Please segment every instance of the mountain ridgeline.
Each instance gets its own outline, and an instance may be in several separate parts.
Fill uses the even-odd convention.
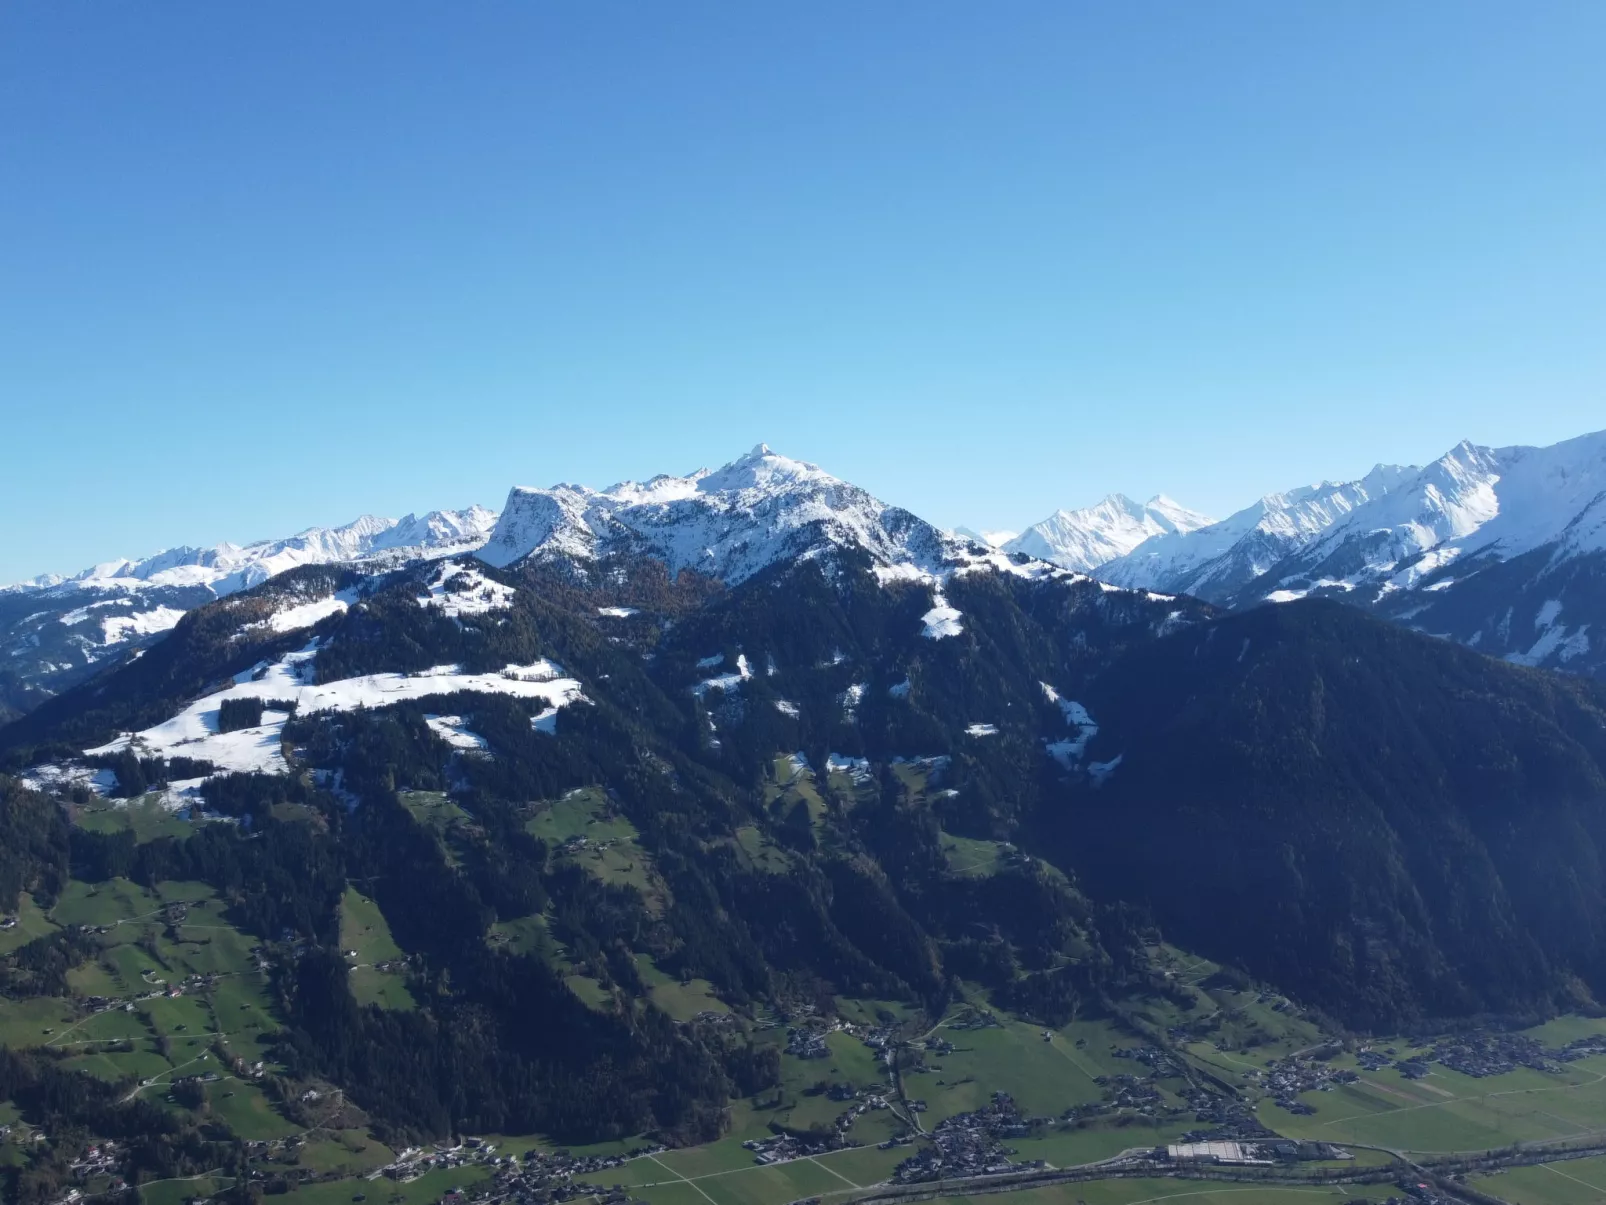
[[[707,1013],[673,1020],[654,1002],[652,983],[696,984],[743,1011],[893,999],[940,1011],[963,985],[1044,1024],[1100,1014],[1118,1000],[1171,991],[1144,952],[1164,936],[1358,1029],[1388,1030],[1486,1014],[1530,1018],[1606,1000],[1606,688],[1506,663],[1321,598],[1231,612],[1192,598],[1124,588],[957,539],[763,448],[726,470],[605,491],[529,491],[490,540],[491,556],[301,567],[191,611],[139,656],[69,689],[0,731],[0,909],[54,896],[65,879],[208,882],[267,951],[288,1025],[278,1055],[295,1073],[337,1083],[390,1135],[540,1131],[572,1142],[654,1132],[676,1142],[716,1136],[728,1101],[774,1083],[774,1058]],[[342,899],[355,884],[370,895],[404,954],[412,1009],[357,1003],[340,943]],[[94,831],[63,817],[95,792],[151,796],[216,819],[180,836]],[[74,964],[72,943],[51,937],[27,974],[59,978]]]

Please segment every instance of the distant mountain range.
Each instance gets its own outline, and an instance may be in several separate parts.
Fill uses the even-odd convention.
[[[365,516],[345,526],[250,545],[170,549],[137,561],[112,561],[70,577],[45,576],[0,589],[0,716],[20,713],[119,658],[149,646],[191,609],[308,564],[355,564],[377,571],[414,558],[477,553],[490,566],[508,566],[525,559],[580,564],[627,552],[735,585],[778,561],[816,555],[830,547],[860,547],[887,572],[931,574],[963,557],[1028,558],[1129,588],[1195,596],[1229,609],[1325,595],[1521,664],[1601,675],[1606,667],[1606,431],[1543,448],[1486,448],[1463,442],[1426,467],[1379,465],[1359,480],[1302,486],[1268,496],[1217,522],[1162,495],[1141,504],[1117,493],[1091,507],[1058,512],[1020,532],[945,531],[813,466],[760,447],[722,468],[597,489],[581,485],[512,489],[500,514],[479,506],[395,520]]]
[[[1005,545],[1126,587],[1190,594],[1234,609],[1307,597],[1332,597],[1518,663],[1600,675],[1606,667],[1606,431],[1543,447],[1484,448],[1464,441],[1426,467],[1378,466],[1360,480],[1304,486],[1265,497],[1217,523],[1190,523],[1175,515],[1193,516],[1168,502],[1160,515],[1118,497],[1082,511],[1062,511]],[[1172,525],[1133,543],[1141,511],[1157,528],[1168,518]],[[1090,565],[1100,548],[1118,548],[1114,554]]]
[[[1061,510],[1001,544],[1006,551],[1018,552],[1092,575],[1101,566],[1125,556],[1149,541],[1165,535],[1181,536],[1212,525],[1215,520],[1184,508],[1162,494],[1141,505],[1121,494],[1112,494],[1095,506],[1073,511]]]
[[[166,633],[192,608],[265,582],[276,575],[303,565],[355,562],[381,566],[421,556],[446,556],[479,548],[497,519],[496,512],[475,505],[460,511],[437,511],[395,519],[365,516],[339,528],[310,528],[292,537],[241,546],[227,543],[205,548],[177,547],[141,559],[106,562],[69,577],[48,575],[0,588],[0,718],[34,705]]]

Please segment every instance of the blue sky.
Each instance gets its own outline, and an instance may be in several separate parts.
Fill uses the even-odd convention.
[[[0,7],[0,499],[0,582],[182,542],[246,541],[373,513],[501,501],[508,485],[614,481],[728,461],[761,439],[944,524],[1019,525],[1117,489],[1224,513],[1270,489],[1433,457],[1464,436],[1491,444],[1551,442],[1606,423],[1606,6],[1575,4],[978,3],[586,3],[88,4],[17,0]]]

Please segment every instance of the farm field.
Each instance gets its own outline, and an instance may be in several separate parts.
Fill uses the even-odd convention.
[[[1493,1175],[1468,1177],[1468,1183],[1479,1190],[1519,1205],[1591,1205],[1606,1199],[1606,1156],[1591,1159],[1571,1160],[1526,1167],[1516,1167]]]
[[[1362,1073],[1358,1082],[1326,1092],[1305,1093],[1299,1098],[1316,1110],[1311,1116],[1292,1116],[1267,1101],[1258,1110],[1264,1123],[1290,1136],[1337,1142],[1363,1142],[1426,1154],[1495,1148],[1519,1141],[1541,1141],[1576,1138],[1606,1129],[1606,1056],[1594,1056],[1564,1065],[1559,1072],[1545,1073],[1525,1068],[1486,1078],[1474,1078],[1435,1064],[1424,1079],[1409,1081],[1392,1068]]]
[[[1180,1205],[1325,1205],[1354,1199],[1340,1188],[1271,1186],[1214,1185],[1160,1178],[1136,1178],[1092,1181],[1022,1190],[1003,1197],[1012,1205],[1156,1205],[1160,1202],[1173,1201]],[[1000,1197],[990,1196],[955,1196],[935,1198],[944,1205],[982,1205],[998,1201]]]
[[[610,1174],[597,1177],[607,1187],[616,1182],[628,1188],[632,1197],[656,1205],[675,1205],[686,1200],[713,1201],[721,1205],[776,1205],[809,1196],[825,1196],[854,1190],[884,1181],[898,1162],[907,1156],[907,1150],[883,1151],[867,1147],[837,1151],[768,1166],[755,1165],[749,1152],[720,1143],[720,1152],[692,1159],[693,1151],[677,1151],[629,1162],[625,1179],[612,1180]]]

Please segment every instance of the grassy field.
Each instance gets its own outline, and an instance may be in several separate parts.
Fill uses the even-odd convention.
[[[1292,1116],[1269,1104],[1262,1104],[1259,1114],[1265,1123],[1290,1136],[1377,1144],[1426,1153],[1489,1149],[1514,1142],[1578,1137],[1606,1129],[1606,1055],[1567,1064],[1559,1073],[1547,1074],[1523,1068],[1498,1076],[1476,1079],[1435,1064],[1426,1078],[1409,1082],[1392,1068],[1362,1073],[1360,1082],[1325,1092],[1306,1093],[1301,1097],[1317,1110],[1313,1116]]]
[[[703,1012],[729,1013],[729,1006],[715,996],[713,985],[707,980],[695,978],[683,983],[659,970],[649,957],[637,954],[635,961],[644,983],[648,985],[651,998],[658,1007],[678,1021],[688,1021]]]
[[[158,915],[162,907],[160,898],[125,879],[113,879],[103,883],[84,883],[76,880],[70,881],[51,912],[51,919],[59,925],[114,926],[137,920],[147,920]]]
[[[74,807],[73,822],[88,831],[103,833],[133,831],[137,842],[144,843],[160,837],[187,838],[195,831],[190,821],[180,817],[179,811],[166,805],[162,793],[158,792],[127,800],[97,800],[92,804]]]
[[[1606,1200],[1606,1158],[1592,1158],[1510,1169],[1491,1176],[1468,1177],[1468,1185],[1517,1205],[1593,1205]]]
[[[399,792],[399,799],[413,817],[424,827],[433,832],[449,865],[456,866],[461,864],[460,845],[477,831],[472,818],[442,792]]]
[[[281,1115],[258,1086],[232,1077],[206,1085],[207,1107],[210,1115],[225,1123],[235,1135],[247,1141],[283,1138],[299,1132],[299,1128]]]
[[[774,1165],[756,1166],[750,1153],[729,1141],[694,1150],[675,1151],[632,1161],[619,1170],[594,1177],[605,1188],[617,1183],[627,1187],[632,1197],[656,1205],[671,1205],[714,1202],[718,1205],[779,1205],[806,1197],[848,1192],[887,1180],[896,1164],[909,1155],[907,1150],[880,1151],[872,1147],[852,1148]]]
[[[784,820],[800,809],[807,817],[809,825],[818,833],[822,828],[829,809],[816,784],[815,772],[793,755],[778,755],[772,762],[770,779],[764,783],[763,796],[767,810],[776,818]],[[846,775],[832,775],[832,785],[839,795],[850,796],[854,785]]]
[[[448,1193],[458,1189],[467,1189],[489,1177],[489,1170],[479,1165],[461,1168],[430,1171],[407,1184],[384,1180],[372,1183],[365,1180],[337,1180],[301,1186],[283,1199],[290,1205],[350,1205],[355,1194],[364,1193],[373,1205],[433,1205]]]
[[[17,910],[13,915],[16,922],[11,928],[0,930],[0,957],[9,954],[24,944],[55,931],[57,927],[39,907],[30,893],[22,892],[19,897]]]
[[[762,832],[756,825],[746,825],[736,829],[733,844],[745,869],[770,874],[785,874],[793,867],[793,860],[790,854]]]
[[[180,1205],[194,1197],[203,1197],[222,1191],[234,1182],[232,1178],[219,1176],[196,1176],[151,1182],[139,1187],[139,1197],[142,1205]]]
[[[969,877],[985,877],[998,871],[1003,851],[1003,843],[955,836],[944,833],[941,837],[941,847],[947,861],[949,870],[956,874]]]
[[[407,988],[404,976],[398,972],[378,970],[377,964],[400,961],[406,956],[394,940],[388,925],[377,904],[348,885],[340,903],[340,943],[352,965],[350,984],[353,995],[360,1004],[375,1004],[386,1009],[409,1010],[417,1008],[416,1002]]]
[[[1340,1188],[1302,1188],[1283,1186],[1218,1185],[1166,1179],[1128,1179],[1092,1181],[1022,1190],[1001,1198],[994,1196],[965,1197],[959,1196],[935,1198],[944,1205],[994,1205],[1002,1199],[1013,1205],[1147,1205],[1164,1201],[1175,1201],[1180,1205],[1320,1205],[1346,1201],[1353,1195]]]
[[[535,805],[525,830],[547,843],[555,857],[572,862],[607,883],[636,888],[653,914],[661,915],[667,901],[667,891],[653,867],[650,858],[639,842],[639,834],[632,823],[613,808],[605,793],[599,788],[584,788],[571,792],[563,798]]]
[[[566,962],[566,957],[550,932],[547,919],[543,914],[500,921],[491,926],[487,934],[487,943],[494,948],[505,948],[511,953],[536,955],[551,963]]]

